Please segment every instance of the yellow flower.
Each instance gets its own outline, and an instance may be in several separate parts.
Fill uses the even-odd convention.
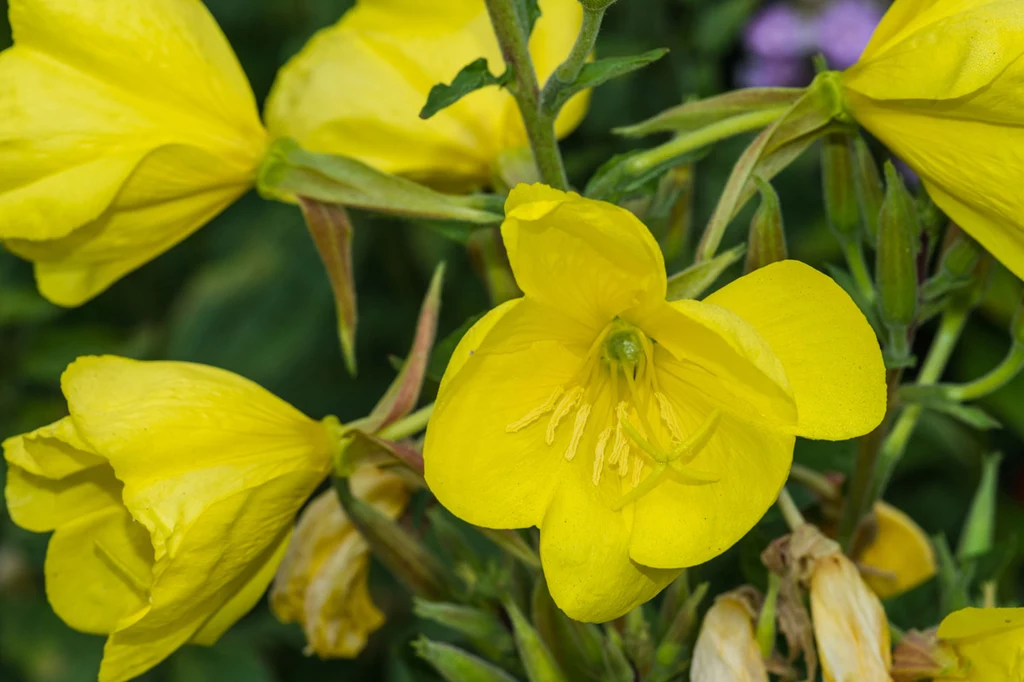
[[[0,237],[10,250],[34,263],[40,292],[55,303],[74,307],[97,295],[121,277],[175,245],[227,207],[251,186],[267,143],[249,83],[223,34],[200,0],[10,0],[10,17],[15,45],[0,55]]]
[[[791,550],[805,568],[808,578],[814,632],[825,682],[891,682],[890,670],[892,665],[891,641],[887,617],[880,601],[863,580],[856,566],[844,555],[840,546],[824,536],[812,525],[803,525],[792,534]]]
[[[275,579],[270,595],[271,608],[278,619],[285,623],[300,622],[308,640],[307,653],[314,653],[322,658],[355,657],[365,648],[368,636],[383,624],[384,616],[372,602],[367,583],[370,547],[347,518],[333,490],[328,490],[315,499],[301,515],[295,534]],[[354,494],[391,518],[398,518],[408,502],[409,489],[396,474],[365,467],[352,475],[350,481]]]
[[[956,0],[926,3],[918,0],[895,0],[858,63],[842,76],[848,107],[854,118],[914,169],[939,207],[1020,277],[1024,275],[1024,198],[1018,190],[1024,179],[1024,102],[1020,85],[1024,75],[1024,4],[1002,0]]]
[[[789,471],[795,436],[840,440],[870,431],[881,420],[885,407],[884,369],[876,338],[860,311],[834,282],[807,266],[790,260],[764,268],[727,286],[704,301],[665,302],[666,276],[662,254],[647,228],[625,209],[540,185],[519,186],[509,195],[502,232],[516,280],[525,297],[501,305],[478,322],[460,343],[446,371],[425,440],[426,481],[441,502],[462,519],[489,528],[541,527],[541,558],[551,594],[561,609],[576,620],[603,621],[618,617],[655,595],[684,567],[706,562],[738,541],[772,504]]]
[[[942,622],[938,631],[939,640],[954,651],[960,660],[959,670],[935,678],[936,682],[951,682],[955,680],[963,682],[1019,682],[1024,680],[1024,608],[966,608],[949,615]]]
[[[767,670],[755,637],[753,624],[757,614],[745,598],[734,594],[727,594],[718,598],[706,615],[694,649],[691,665],[690,682],[768,682]]]
[[[464,65],[485,56],[493,73],[502,73],[504,65],[483,0],[446,0],[440,3],[417,0],[361,0],[336,25],[322,31],[281,70],[266,106],[266,121],[273,135],[292,138],[311,151],[351,156],[388,173],[400,174],[439,187],[462,190],[489,184],[501,153],[528,145],[522,119],[511,94],[494,86],[473,93],[426,121],[418,116],[433,85],[451,81]],[[577,0],[540,0],[542,13],[529,43],[540,79],[546,78],[570,52],[582,20],[582,10]],[[568,102],[557,122],[556,131],[561,138],[570,133],[584,117],[589,99],[585,93]]]
[[[125,681],[149,670],[185,643],[210,644],[257,603],[270,582],[288,544],[296,512],[329,471],[337,440],[330,422],[315,422],[258,386],[229,372],[188,363],[142,362],[112,357],[87,357],[72,363],[61,380],[71,416],[36,431],[6,440],[3,451],[9,466],[5,496],[12,519],[20,526],[38,532],[53,530],[45,563],[47,595],[56,613],[70,626],[85,632],[108,635],[100,676],[101,682]]]
[[[934,576],[937,569],[935,551],[925,532],[908,516],[901,511],[884,502],[878,502],[874,509],[877,526],[876,535],[857,558],[859,563],[868,569],[865,573],[865,580],[880,598],[889,599],[917,587]]]

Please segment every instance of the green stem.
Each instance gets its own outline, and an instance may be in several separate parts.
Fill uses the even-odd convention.
[[[593,52],[606,10],[606,7],[599,10],[591,10],[585,8],[580,32],[570,53],[566,59],[555,71],[545,84],[541,99],[545,114],[553,118],[559,113],[553,108],[559,94],[562,89],[575,83],[587,60]]]
[[[806,523],[805,519],[787,489],[784,486],[780,491],[777,502],[777,505],[791,531],[795,530]]]
[[[630,175],[639,176],[674,158],[730,137],[764,127],[772,123],[789,108],[779,107],[750,112],[727,118],[694,131],[678,136],[666,143],[636,155],[625,166]]]
[[[876,299],[876,293],[873,281],[868,269],[861,244],[859,239],[842,239],[842,249],[854,280],[861,293],[869,303],[874,303]]]
[[[969,310],[958,307],[947,311],[943,314],[938,331],[916,381],[918,385],[927,386],[936,384],[945,370],[963,331]],[[922,407],[918,405],[910,405],[901,412],[892,429],[882,444],[874,486],[872,499],[879,499],[884,492],[895,468],[905,451],[910,438],[922,414]]]
[[[398,441],[417,434],[425,429],[433,412],[434,404],[432,403],[381,429],[376,435],[383,440]]]
[[[978,399],[994,392],[1015,378],[1024,366],[1024,346],[1015,343],[1006,358],[1000,365],[984,376],[972,382],[949,388],[949,396],[955,400],[966,401]]]
[[[507,66],[514,74],[515,82],[510,89],[518,105],[542,180],[547,184],[558,189],[568,190],[568,180],[555,134],[553,118],[543,114],[541,106],[541,92],[535,68],[528,47],[528,37],[513,0],[485,0],[496,36]]]
[[[840,492],[837,485],[830,480],[823,474],[808,467],[798,464],[792,464],[789,480],[802,484],[823,499],[833,501],[838,500],[840,496]]]

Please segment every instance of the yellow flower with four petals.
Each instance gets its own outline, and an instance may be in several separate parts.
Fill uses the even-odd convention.
[[[771,506],[789,472],[795,437],[845,439],[868,432],[881,421],[886,404],[884,368],[876,337],[858,308],[834,282],[806,265],[790,260],[761,269],[727,286],[705,300],[666,302],[666,274],[661,252],[647,228],[625,209],[540,185],[520,186],[510,193],[502,233],[516,280],[525,296],[494,309],[471,329],[455,352],[441,384],[424,451],[427,483],[443,505],[465,520],[488,528],[540,527],[544,573],[555,602],[572,618],[587,621],[612,620],[652,597],[686,567],[706,562],[738,541]]]

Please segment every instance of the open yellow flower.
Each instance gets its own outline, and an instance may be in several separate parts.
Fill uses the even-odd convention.
[[[951,649],[959,659],[958,669],[949,671],[945,674],[935,677],[936,682],[992,682],[999,681],[1016,682],[1024,679],[1024,608],[967,608],[946,616],[939,628],[938,635],[941,644]]]
[[[357,656],[365,647],[369,636],[384,623],[384,616],[372,601],[367,582],[368,577],[370,548],[345,514],[334,491],[327,490],[311,502],[301,515],[293,538],[275,579],[270,595],[271,608],[278,619],[285,623],[300,622],[307,636],[307,651],[324,658]],[[392,519],[397,518],[405,508],[409,498],[409,488],[395,473],[364,467],[351,476],[350,483],[354,494]]]
[[[185,643],[210,644],[255,605],[269,584],[288,544],[296,512],[329,471],[338,439],[331,422],[315,422],[256,385],[227,371],[185,363],[136,361],[113,357],[86,357],[70,365],[61,381],[71,415],[40,430],[6,440],[3,451],[9,466],[5,496],[12,519],[21,527],[40,532],[53,530],[45,563],[47,596],[56,613],[69,625],[84,632],[108,635],[100,676],[101,682],[120,682],[144,673]]]
[[[1024,4],[1005,0],[950,0],[946,1],[895,0],[857,64],[842,75],[849,113],[917,172],[937,205],[1016,274],[1024,278],[1024,197],[1018,189],[1024,181],[1024,99],[1021,86],[1024,71]]]
[[[322,31],[281,70],[264,112],[272,134],[292,138],[311,151],[351,156],[379,169],[449,189],[468,189],[489,184],[501,153],[528,145],[526,132],[512,95],[493,86],[473,93],[426,121],[418,116],[433,85],[450,82],[465,65],[485,56],[493,73],[501,73],[505,66],[483,0],[446,0],[441,4],[414,0],[361,0],[337,24]],[[578,0],[540,0],[542,14],[531,37],[530,48],[540,78],[546,78],[570,52],[583,18]],[[589,97],[583,93],[567,103],[557,122],[556,131],[561,138],[576,128],[586,112]]]
[[[864,575],[865,580],[880,598],[889,599],[917,587],[934,576],[937,570],[935,551],[926,533],[906,514],[884,502],[877,502],[874,509],[877,528],[875,536],[857,557],[858,563],[868,569]]]
[[[519,186],[509,195],[502,232],[522,298],[501,305],[478,322],[462,340],[445,373],[427,435],[424,451],[427,482],[442,504],[470,523],[492,528],[541,527],[541,558],[549,588],[558,606],[577,620],[600,621],[616,618],[653,596],[684,567],[705,562],[737,542],[772,504],[789,471],[795,436],[840,440],[870,431],[881,420],[885,407],[884,369],[876,338],[860,311],[834,282],[804,264],[788,261],[763,268],[727,286],[704,301],[665,302],[666,276],[661,252],[647,228],[625,209],[540,185]]]
[[[201,0],[10,0],[9,7],[15,45],[0,55],[0,239],[15,253],[34,262],[40,292],[55,303],[73,307],[97,295],[121,277],[175,245],[231,204],[252,185],[267,142],[250,86],[230,46]]]

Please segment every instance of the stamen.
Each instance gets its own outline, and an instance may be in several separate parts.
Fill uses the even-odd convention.
[[[631,482],[634,487],[638,486],[640,482],[644,464],[643,460],[638,455],[635,459]]]
[[[612,433],[611,427],[607,427],[599,435],[595,451],[595,457],[592,477],[592,481],[595,486],[599,484],[601,474],[603,469],[606,447]]]
[[[545,414],[553,410],[557,401],[564,391],[564,387],[558,387],[542,405],[532,410],[519,420],[506,426],[506,432],[511,433],[517,432],[533,423],[539,419]]]
[[[623,456],[620,462],[619,474],[620,478],[624,478],[627,476],[629,469],[629,458],[628,453]]]
[[[627,406],[625,402],[619,402],[616,408],[617,423],[615,429],[615,439],[612,452],[609,463],[613,465],[619,462],[621,458],[625,456],[629,448],[629,444],[623,425],[627,418]]]
[[[561,420],[568,415],[570,411],[577,406],[584,394],[584,390],[581,386],[576,386],[564,395],[557,404],[547,426],[546,439],[546,443],[551,446],[554,442],[557,428]]]
[[[586,424],[591,410],[591,405],[587,404],[583,404],[578,410],[576,414],[571,441],[564,454],[566,460],[571,461],[575,456],[585,429]]]
[[[674,443],[678,443],[682,441],[684,437],[678,422],[677,416],[674,408],[666,395],[660,392],[655,392],[655,397],[658,403],[661,418],[670,433]]]

